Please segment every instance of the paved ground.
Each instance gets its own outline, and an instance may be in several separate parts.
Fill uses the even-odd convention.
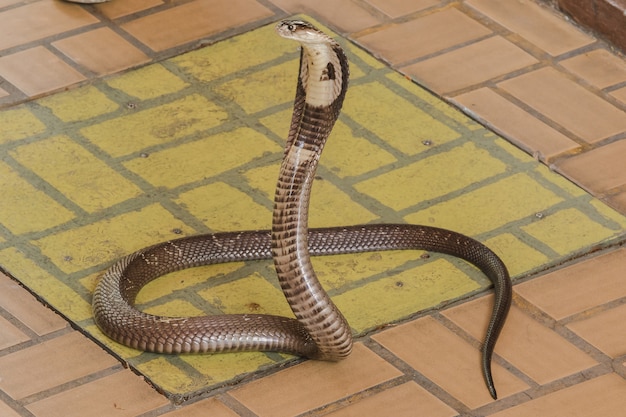
[[[173,400],[194,397],[180,409],[114,358],[41,304],[9,278],[2,277],[0,301],[0,411],[9,416],[131,415],[140,416],[213,414],[226,416],[357,415],[618,415],[625,406],[623,397],[626,357],[623,323],[625,253],[619,247],[625,228],[626,192],[623,162],[626,133],[626,63],[606,46],[547,9],[530,2],[467,1],[323,2],[305,6],[289,1],[181,2],[115,1],[98,6],[82,6],[51,1],[0,3],[0,30],[7,33],[0,42],[2,183],[0,265],[46,301],[141,372]],[[450,227],[484,240],[503,257],[517,278],[514,307],[497,352],[495,376],[501,399],[493,403],[482,383],[476,355],[491,297],[479,296],[361,338],[352,357],[339,365],[306,362],[275,372],[286,364],[282,355],[224,355],[213,358],[163,357],[136,353],[110,343],[96,331],[90,319],[89,297],[98,274],[110,261],[137,248],[175,236],[206,231],[266,227],[273,178],[288,112],[297,53],[293,46],[275,39],[266,24],[303,11],[342,36],[353,66],[351,97],[325,158],[318,193],[329,197],[312,204],[318,225],[381,221],[408,221]],[[415,261],[414,253],[321,260],[316,266],[358,333],[450,300],[480,293],[487,283],[473,271],[444,257]],[[217,271],[209,292],[201,283],[207,273],[187,275],[165,287],[154,286],[142,295],[146,310],[190,313],[247,308],[282,312],[267,266],[236,265]],[[349,43],[353,41],[526,151],[529,157]],[[202,392],[256,369],[267,369],[263,378],[254,373],[239,384]],[[339,157],[357,144],[366,161]],[[183,52],[238,34],[246,34],[188,54]],[[284,89],[266,88],[267,80],[288,81]],[[152,61],[160,64],[101,78]],[[234,157],[233,141],[242,141],[245,152]],[[363,301],[376,300],[383,308],[366,310]],[[257,291],[242,300],[240,286]],[[572,186],[556,172],[574,181],[590,193]],[[206,149],[220,156],[206,164]],[[526,275],[568,261],[541,274]],[[174,166],[180,174],[164,176]],[[470,220],[460,219],[459,206]]]

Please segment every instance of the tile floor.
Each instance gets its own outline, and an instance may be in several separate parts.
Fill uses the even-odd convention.
[[[6,110],[19,103],[55,93],[97,78],[163,59],[266,24],[295,13],[308,13],[444,98],[620,212],[626,213],[626,171],[622,163],[626,152],[626,64],[623,57],[550,10],[531,1],[505,2],[494,0],[438,1],[343,0],[339,1],[244,0],[175,2],[119,0],[90,7],[55,1],[8,1],[0,1],[0,103]],[[476,298],[375,334],[358,343],[353,356],[338,366],[308,361],[260,379],[218,390],[208,397],[178,407],[52,312],[8,277],[0,277],[0,413],[7,416],[188,416],[201,415],[234,416],[361,415],[498,416],[621,416],[626,405],[625,282],[626,252],[617,245],[588,248],[589,254],[553,270],[522,280],[515,287],[514,307],[496,352],[495,378],[502,398],[494,403],[483,388],[476,364],[464,359],[473,356],[490,296]],[[13,119],[0,125],[0,144],[38,127],[35,121]]]

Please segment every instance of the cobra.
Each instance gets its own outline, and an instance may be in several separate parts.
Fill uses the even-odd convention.
[[[301,43],[300,66],[291,124],[276,189],[271,231],[228,232],[187,237],[155,245],[127,256],[108,269],[96,286],[93,296],[93,310],[95,321],[102,331],[117,342],[140,350],[163,353],[192,353],[248,351],[278,351],[315,359],[335,361],[350,355],[353,341],[350,325],[322,287],[311,264],[311,256],[353,253],[371,251],[416,249],[439,252],[459,257],[477,266],[494,283],[495,299],[484,342],[481,348],[483,374],[492,398],[496,396],[491,370],[491,360],[495,344],[511,304],[511,282],[505,265],[490,249],[469,237],[447,230],[418,225],[376,224],[318,229],[308,229],[308,210],[311,188],[322,149],[339,115],[348,85],[348,65],[346,56],[337,42],[307,22],[287,19],[275,28],[280,36]],[[273,258],[279,282],[295,318],[256,314],[222,315],[194,317],[164,317],[143,313],[134,307],[136,296],[143,286],[158,277],[174,271],[204,265],[236,261],[249,261]]]

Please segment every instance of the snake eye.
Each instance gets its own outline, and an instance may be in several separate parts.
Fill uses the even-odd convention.
[[[289,31],[293,32],[295,29],[296,28],[295,25],[291,24],[290,23],[287,27]]]

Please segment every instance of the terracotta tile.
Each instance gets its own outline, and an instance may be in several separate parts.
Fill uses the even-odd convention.
[[[208,416],[215,417],[236,417],[240,416],[217,399],[215,397],[210,399],[201,401],[184,407],[175,411],[164,414],[160,417],[204,417]]]
[[[0,7],[6,7],[15,4],[19,3],[23,0],[0,0]]]
[[[446,405],[440,400],[418,385],[415,382],[411,381],[404,384],[385,390],[370,397],[368,397],[339,410],[326,415],[328,417],[359,417],[363,416],[374,417],[384,417],[388,416],[401,417],[413,417],[417,415],[421,415],[431,417],[450,417],[459,415],[456,411]]]
[[[357,32],[375,25],[381,23],[381,20],[351,0],[318,0],[314,2],[303,0],[270,0],[273,4],[286,11],[293,14],[304,13],[320,16],[323,20],[335,26],[345,32]],[[351,16],[347,20],[345,16]]]
[[[454,8],[450,8],[403,23],[390,25],[373,33],[358,37],[357,41],[365,46],[368,50],[394,64],[399,64],[466,42],[488,35],[492,32],[479,23]]]
[[[500,87],[589,143],[593,143],[616,134],[626,131],[626,118],[624,112],[584,88],[552,68],[543,68],[500,83]]]
[[[512,142],[532,154],[538,153],[541,160],[548,161],[558,155],[579,148],[578,144],[564,135],[515,105],[489,88],[482,88],[454,97],[454,101],[467,109],[473,114],[484,120],[493,128],[504,135]]]
[[[619,89],[618,89],[611,92],[610,94],[617,99],[626,104],[626,87],[624,87]]]
[[[0,26],[3,34],[0,38],[0,50],[23,44],[98,22],[98,19],[83,9],[69,3],[51,0],[43,0],[9,10],[0,13]]]
[[[491,414],[490,417],[518,417],[541,416],[561,417],[580,416],[621,416],[626,408],[626,381],[615,374],[608,374],[549,394],[529,401],[504,411]]]
[[[401,0],[367,0],[365,1],[390,17],[395,18],[431,7],[439,4],[440,0],[415,0],[411,1]]]
[[[115,365],[118,362],[96,345],[77,332],[72,332],[67,334],[16,352],[0,357],[0,388],[13,398],[18,399],[55,387],[59,385]]]
[[[131,417],[142,415],[170,403],[167,399],[156,392],[140,377],[134,374],[129,370],[124,370],[46,398],[42,400],[29,404],[26,408],[37,417],[100,417],[104,416]]]
[[[626,140],[623,139],[567,159],[557,164],[559,171],[584,187],[591,192],[599,194],[616,187],[626,184],[626,171],[624,168],[624,161],[626,157]]]
[[[621,306],[605,311],[587,319],[573,322],[567,326],[591,344],[609,356],[613,358],[626,354],[626,304]]]
[[[109,28],[104,27],[67,38],[52,43],[53,46],[62,52],[76,63],[85,67],[99,75],[114,73],[133,66],[148,62],[150,58]]]
[[[412,367],[470,408],[477,408],[493,401],[483,381],[478,350],[431,317],[426,317],[395,327],[371,337]],[[493,364],[493,373],[497,391],[500,398],[522,391],[528,388],[526,384],[515,377],[499,365]]]
[[[550,10],[537,4],[531,0],[521,0],[504,2],[500,0],[468,0],[464,2],[473,7],[513,32],[521,36],[553,56],[559,55],[594,42],[593,38],[587,35],[565,20],[559,17]]]
[[[612,196],[608,198],[608,201],[610,205],[621,213],[626,215],[626,191],[623,191],[619,193]]]
[[[540,324],[517,308],[512,307],[496,348],[496,353],[527,375],[540,384],[545,384],[595,366],[597,362],[556,333]],[[493,297],[489,296],[446,310],[443,314],[469,333],[478,340],[482,341],[491,311]]]
[[[560,62],[561,65],[571,72],[577,75],[596,87],[601,89],[626,81],[626,62],[617,56],[604,49],[599,49],[584,53]]]
[[[623,271],[626,270],[626,249],[619,249],[575,264],[552,272],[537,278],[515,286],[515,291],[523,297],[557,320],[567,317],[620,298],[626,296],[626,287],[624,283]]]
[[[7,320],[0,316],[0,349],[4,349],[11,346],[30,340],[30,338]]]
[[[29,293],[18,284],[4,275],[0,273],[0,306],[40,336],[62,329],[68,326],[67,322],[62,318],[41,304]]]
[[[401,70],[423,82],[429,87],[440,93],[447,93],[481,83],[493,78],[500,76],[536,63],[537,60],[512,43],[501,37],[496,36],[432,58],[401,68]]]
[[[11,408],[6,404],[0,402],[0,414],[4,417],[20,417],[20,414],[16,411]]]
[[[0,57],[0,76],[3,77],[29,96],[34,96],[68,86],[76,83],[86,78],[77,71],[54,55],[43,46],[38,46],[33,48]]]
[[[110,19],[115,19],[158,6],[165,3],[161,0],[126,0],[122,2],[113,1],[96,4],[94,7],[105,16]]]
[[[235,390],[228,393],[260,417],[277,417],[298,415],[307,411],[333,402],[368,388],[402,375],[398,370],[360,344],[356,344],[352,355],[346,359],[337,363],[332,363],[316,361],[308,361],[260,380],[255,381]]]
[[[271,11],[254,0],[195,0],[169,9],[142,17],[121,25],[121,27],[149,47],[155,51],[160,51],[190,42],[225,30],[261,19],[272,15]]]

